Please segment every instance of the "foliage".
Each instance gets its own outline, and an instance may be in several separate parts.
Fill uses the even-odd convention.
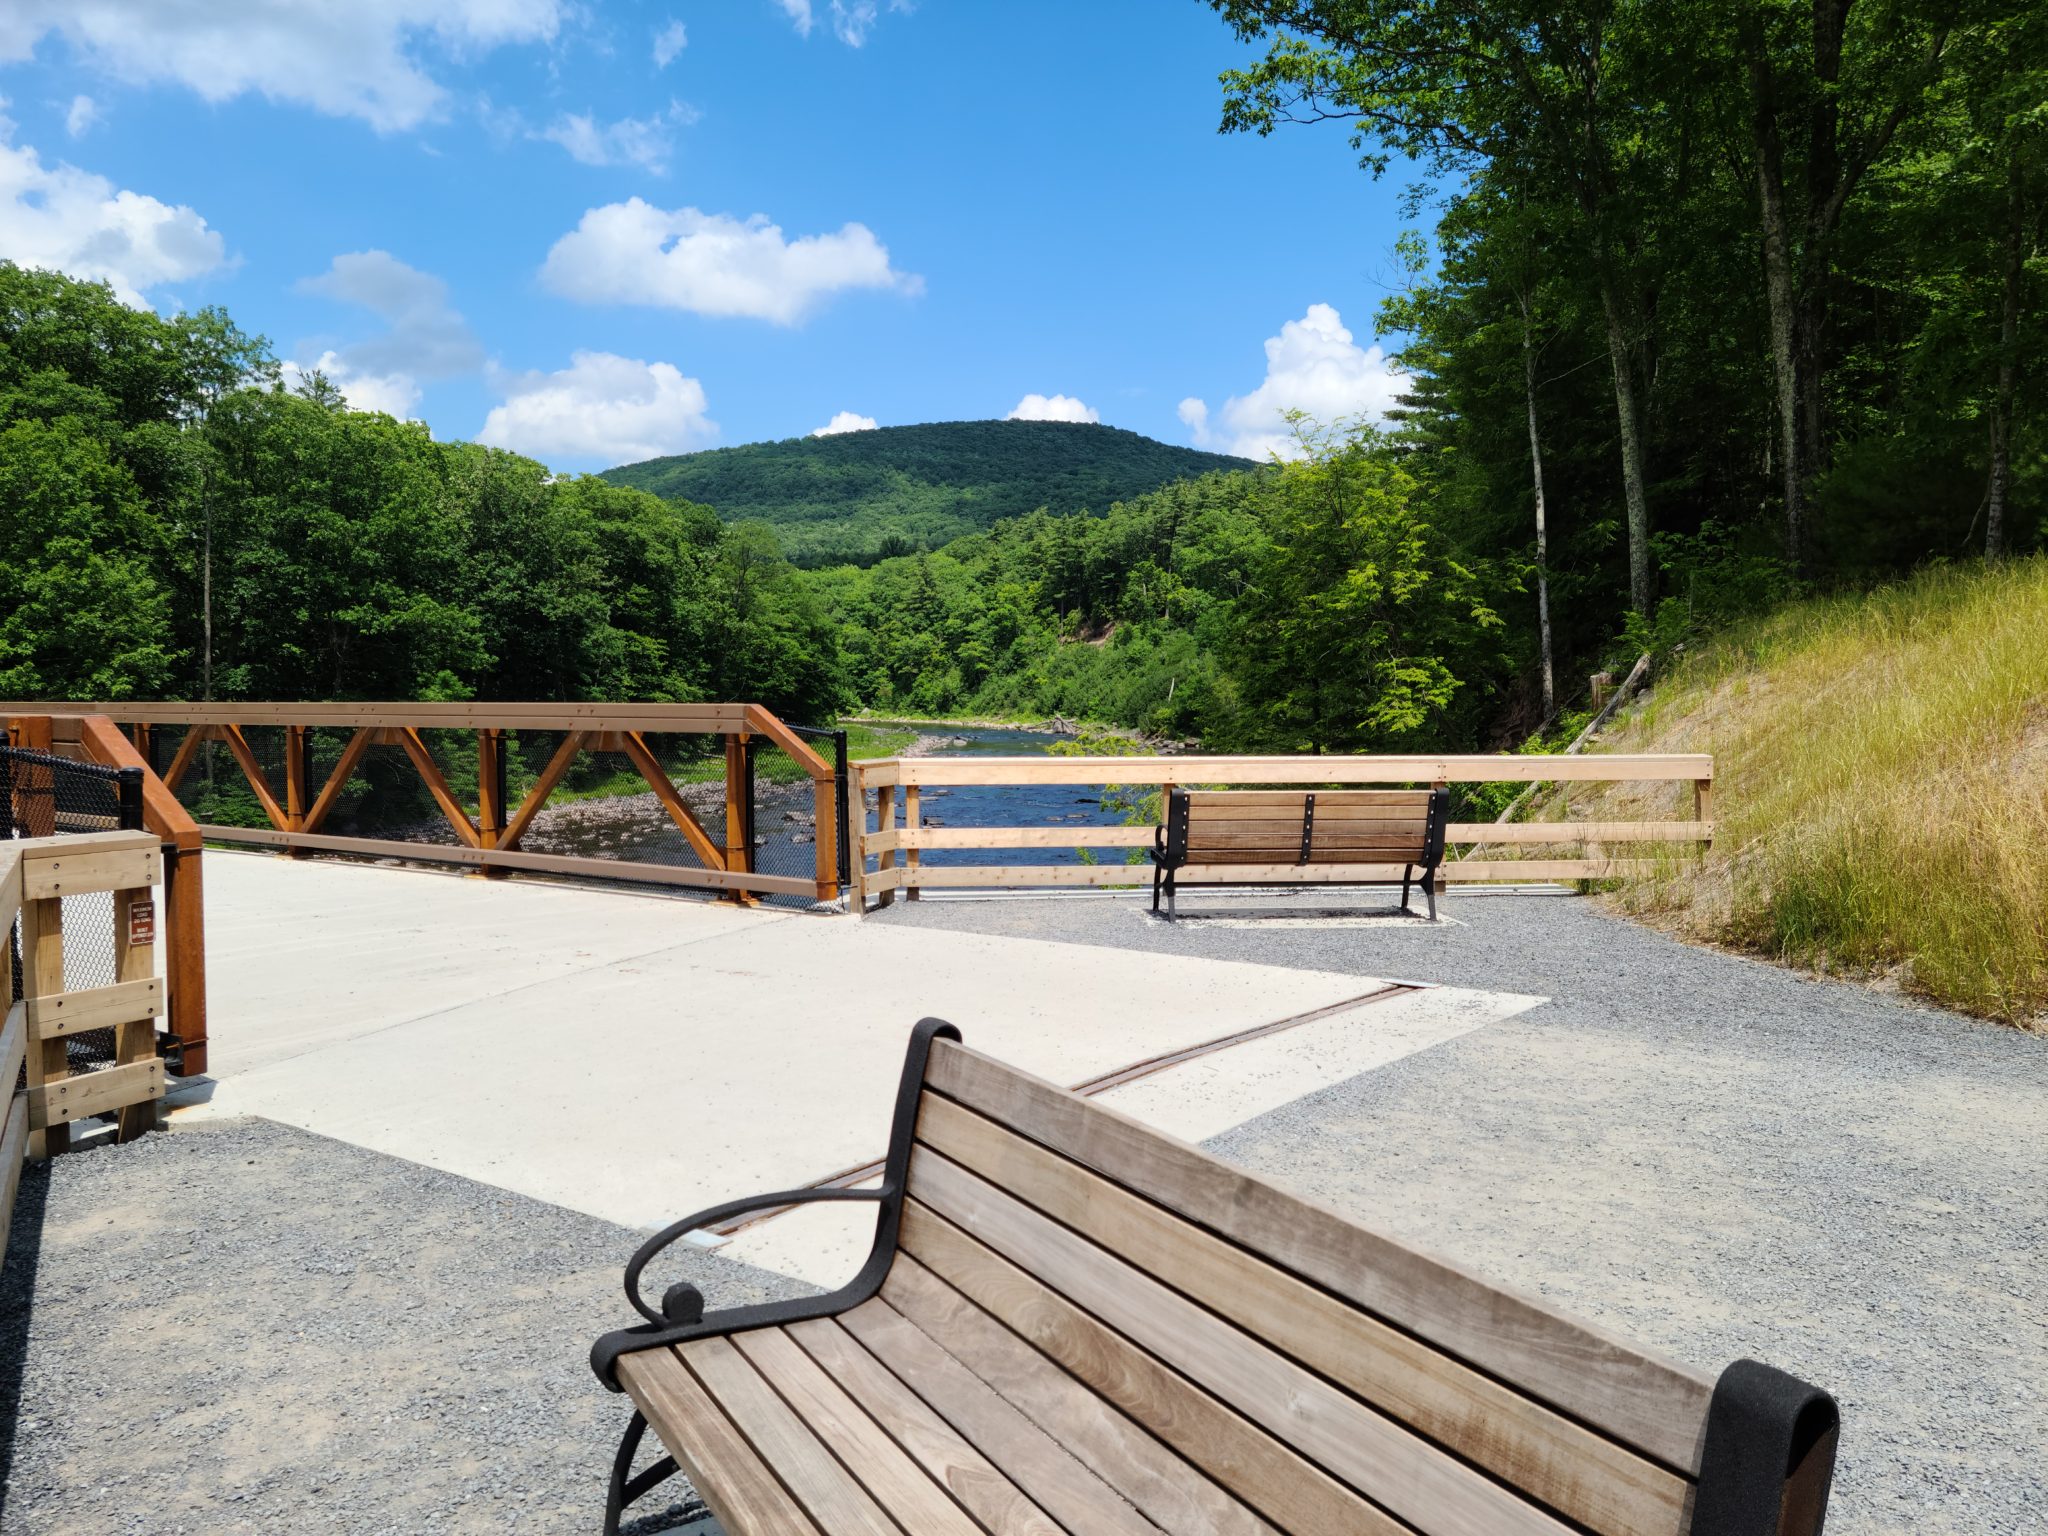
[[[919,714],[1068,715],[1172,735],[1196,735],[1215,750],[1358,750],[1477,738],[1502,678],[1504,657],[1488,592],[1513,577],[1453,558],[1414,504],[1415,485],[1390,445],[1368,433],[1309,432],[1306,460],[1275,470],[1206,476],[1114,505],[1099,519],[1030,514],[933,552],[815,573],[810,579],[839,627],[852,690],[874,708]]]
[[[824,718],[845,699],[834,635],[765,528],[724,525],[707,509],[591,478],[555,478],[536,462],[493,449],[435,442],[424,426],[346,409],[317,376],[298,394],[280,389],[266,347],[214,311],[167,320],[120,304],[106,287],[0,263],[0,608],[0,692],[19,697],[750,699],[799,720]]]
[[[1090,424],[1033,421],[975,421],[906,426],[784,440],[660,458],[607,471],[606,480],[713,506],[728,520],[760,519],[772,525],[792,559],[804,566],[857,563],[937,548],[950,540],[1041,508],[1060,514],[1106,506],[1181,479],[1245,466],[1245,461],[1157,442],[1129,431]]]
[[[2048,1026],[2048,724],[2041,707],[2041,679],[2048,674],[2048,555],[1987,567],[1941,565],[1876,591],[1794,602],[1691,651],[1649,703],[1603,743],[1606,751],[1712,751],[1719,783],[1714,850],[1704,865],[1629,885],[1622,899],[1694,934],[1814,967],[1892,973],[1903,985],[1942,1004],[2039,1028]],[[1645,803],[1639,792],[1616,789],[1590,800],[1574,792],[1573,814],[1589,819],[1636,819],[1685,809]]]

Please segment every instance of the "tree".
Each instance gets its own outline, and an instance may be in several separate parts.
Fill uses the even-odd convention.
[[[1381,173],[1397,153],[1448,179],[1513,165],[1515,182],[1553,189],[1574,214],[1572,234],[1596,284],[1608,344],[1628,534],[1630,603],[1646,613],[1653,598],[1645,389],[1653,371],[1644,233],[1675,194],[1668,179],[1691,162],[1661,153],[1670,129],[1669,103],[1644,100],[1646,60],[1657,19],[1595,0],[1563,6],[1494,0],[1475,5],[1442,0],[1209,0],[1246,42],[1270,39],[1265,59],[1246,69],[1225,71],[1223,130],[1269,133],[1282,122],[1350,122],[1366,168]]]

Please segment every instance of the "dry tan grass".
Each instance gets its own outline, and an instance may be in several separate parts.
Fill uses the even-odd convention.
[[[1600,745],[1604,751],[1710,751],[1716,756],[1716,846],[1702,867],[1676,862],[1666,874],[1625,884],[1616,898],[1626,907],[1692,935],[1825,970],[1885,977],[1945,1005],[2031,1028],[2048,1028],[2048,559],[2038,557],[1996,569],[1944,567],[1866,595],[1803,601],[1703,648]],[[1622,818],[1681,809],[1623,788],[1602,796],[1574,796],[1573,815]]]

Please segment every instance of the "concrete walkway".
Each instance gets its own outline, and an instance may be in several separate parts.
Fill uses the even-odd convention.
[[[1377,978],[1199,957],[1132,959],[1111,950],[560,886],[230,853],[207,855],[213,1086],[181,1097],[180,1120],[258,1115],[633,1227],[650,1227],[735,1196],[803,1184],[879,1156],[908,1028],[925,1013],[953,1019],[977,1046],[1056,1081],[1070,1082],[1373,993]],[[1204,1138],[1315,1090],[1535,1005],[1535,997],[1441,989],[1361,1008],[1116,1089],[1118,1104],[1184,1136]],[[816,1240],[761,1242],[737,1256],[827,1283],[837,1276],[804,1256],[842,1247],[821,1219]]]

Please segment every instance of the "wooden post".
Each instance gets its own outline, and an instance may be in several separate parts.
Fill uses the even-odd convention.
[[[133,942],[137,916],[147,915],[155,896],[152,887],[124,889],[114,893],[114,946],[116,983],[144,980],[154,975],[154,942]],[[115,1064],[119,1066],[152,1060],[156,1053],[154,1018],[144,1018],[116,1026]],[[123,1107],[118,1111],[116,1142],[128,1141],[157,1126],[160,1101],[153,1099]]]
[[[893,904],[896,887],[894,872],[896,864],[896,852],[892,847],[878,854],[878,873],[880,887],[876,906],[883,907]],[[894,830],[896,789],[893,784],[884,784],[877,789],[877,833],[885,835]]]
[[[904,787],[905,829],[919,829],[922,824],[920,802],[920,787],[914,783]],[[904,862],[908,878],[913,882],[907,887],[906,898],[910,901],[919,901],[921,894],[919,887],[914,883],[920,865],[921,851],[914,846],[906,851]]]
[[[849,766],[845,809],[846,821],[843,833],[847,841],[850,882],[848,889],[848,913],[856,918],[864,917],[866,904],[866,812],[864,770],[856,763]]]
[[[751,806],[748,782],[746,744],[750,736],[745,731],[725,734],[726,773],[725,778],[725,824],[724,839],[726,870],[734,872],[753,872],[753,850],[748,830]],[[735,889],[729,898],[740,905],[755,905],[758,899],[750,892]]]
[[[23,902],[20,911],[24,1001],[59,996],[65,991],[62,897],[52,897]],[[63,1037],[39,1041],[31,1028],[26,1055],[26,1083],[33,1101],[35,1089],[63,1080],[68,1074],[67,1046]],[[41,1159],[68,1149],[71,1138],[68,1123],[29,1132],[28,1156]]]
[[[18,835],[32,837],[53,835],[56,831],[53,771],[45,765],[22,765],[17,771],[15,782],[17,797],[14,819]],[[48,753],[53,749],[52,721],[48,715],[20,717],[13,722],[17,745],[26,749]],[[24,939],[24,964],[28,964]]]
[[[312,800],[310,787],[311,767],[311,731],[304,725],[286,725],[284,766],[286,831],[304,831],[306,816]],[[306,849],[287,847],[281,851],[288,860],[307,857]]]
[[[504,730],[486,727],[477,732],[478,762],[478,829],[481,847],[493,850],[498,847],[507,822],[507,786]],[[501,866],[485,865],[478,872],[484,879],[506,879],[510,872]]]
[[[1693,818],[1697,823],[1710,824],[1713,818],[1713,781],[1709,779],[1694,780]],[[1696,860],[1703,862],[1712,845],[1712,833],[1710,825],[1705,834],[1699,839],[1696,849]]]
[[[814,800],[814,844],[817,899],[821,902],[832,901],[838,895],[838,841],[840,834],[835,783],[831,780],[813,780]]]
[[[207,1006],[202,849],[195,830],[189,847],[181,830],[175,851],[164,861],[164,921],[168,1020],[171,1032],[181,1043],[180,1072],[187,1076],[205,1074],[207,1062]]]

